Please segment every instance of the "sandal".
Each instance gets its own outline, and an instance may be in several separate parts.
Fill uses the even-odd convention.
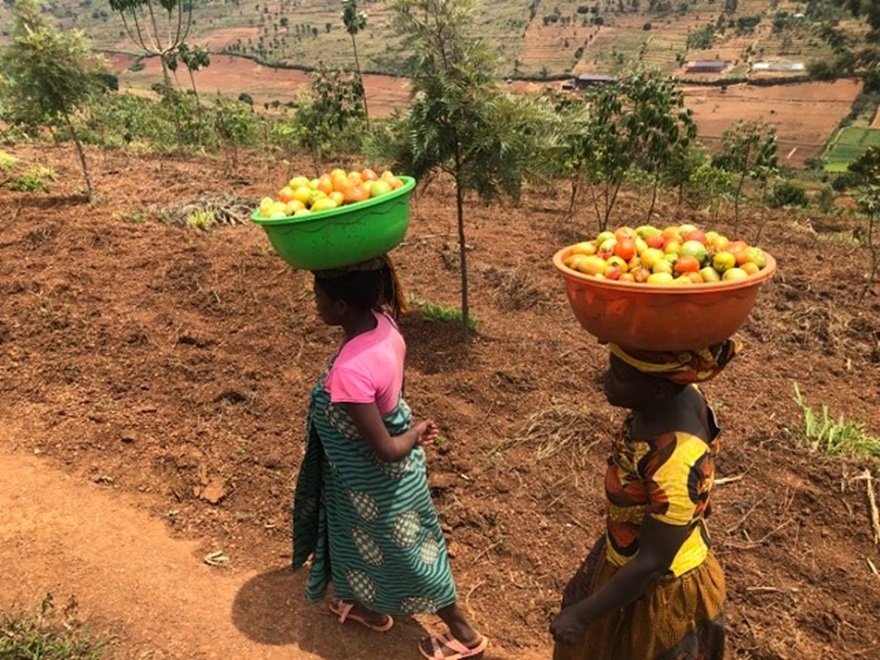
[[[429,642],[433,653],[429,654],[424,648],[422,643],[419,644],[419,650],[422,656],[430,660],[461,660],[467,658],[471,658],[482,655],[488,645],[488,637],[482,636],[479,644],[471,649],[450,635],[439,634],[423,639],[422,642]],[[444,654],[444,649],[454,652],[451,654]]]
[[[338,620],[340,624],[344,623],[347,619],[357,622],[374,631],[379,632],[387,632],[392,628],[394,621],[390,615],[386,615],[387,622],[380,626],[375,625],[365,618],[359,615],[351,613],[355,603],[347,603],[341,600],[338,600],[329,606],[330,611],[338,616]]]

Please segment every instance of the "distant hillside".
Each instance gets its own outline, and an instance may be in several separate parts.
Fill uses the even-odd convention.
[[[692,60],[726,60],[725,76],[748,76],[756,62],[805,63],[827,57],[830,51],[817,35],[817,26],[843,17],[829,0],[799,2],[780,0],[478,0],[476,32],[499,53],[499,75],[516,78],[547,78],[591,72],[612,73],[641,56],[645,62],[669,72],[684,72],[683,64]],[[322,64],[342,68],[353,67],[351,40],[341,22],[339,0],[227,0],[201,0],[195,4],[189,42],[206,46],[210,51],[250,56],[264,62],[311,68]],[[44,6],[63,28],[79,27],[95,41],[97,48],[139,54],[139,48],[127,36],[121,18],[111,11],[108,0],[52,0]],[[380,0],[365,0],[358,4],[368,15],[367,28],[356,37],[362,69],[378,73],[400,74],[404,53],[389,25],[390,12]],[[9,0],[0,5],[0,31],[8,35],[10,20]],[[760,76],[774,75],[772,67]]]

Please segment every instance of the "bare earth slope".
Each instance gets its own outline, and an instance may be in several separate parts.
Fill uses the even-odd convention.
[[[93,627],[116,634],[115,653],[119,658],[412,658],[414,638],[437,621],[405,622],[388,637],[337,624],[322,607],[302,605],[302,576],[289,574],[289,505],[299,462],[307,393],[339,338],[316,319],[308,276],[290,271],[272,251],[261,229],[249,224],[199,231],[142,219],[171,206],[229,192],[255,203],[293,173],[255,153],[234,178],[213,160],[89,152],[101,201],[91,207],[75,196],[81,182],[70,149],[38,145],[7,148],[20,159],[54,167],[60,178],[52,195],[0,192],[0,504],[6,513],[0,526],[0,604],[35,602],[48,590],[61,600],[73,594]],[[560,589],[601,530],[601,477],[607,436],[621,420],[597,390],[606,352],[577,327],[548,259],[556,249],[596,231],[587,203],[566,223],[567,191],[529,191],[520,206],[468,204],[472,304],[479,331],[470,344],[461,344],[457,326],[429,323],[416,310],[401,322],[409,346],[408,397],[417,414],[437,418],[449,443],[430,452],[430,485],[448,536],[461,599],[493,644],[490,658],[548,658],[548,621],[558,607]],[[758,242],[777,257],[780,272],[764,289],[741,335],[747,349],[722,377],[706,386],[726,428],[711,530],[728,577],[731,658],[877,658],[880,642],[875,617],[880,607],[880,553],[872,538],[865,482],[856,478],[870,465],[826,459],[800,448],[794,434],[802,422],[792,396],[795,381],[811,408],[865,423],[869,432],[880,436],[880,302],[876,286],[859,300],[868,257],[816,233],[847,228],[840,218],[771,213]],[[417,298],[455,307],[459,304],[453,194],[440,178],[416,192],[408,240],[395,252],[404,286]],[[701,213],[662,202],[656,224],[687,219],[705,225]],[[641,224],[646,207],[636,196],[624,198],[617,223]],[[208,567],[202,558],[218,550],[230,559],[223,567]],[[738,234],[753,241],[759,225],[747,215]],[[729,219],[721,218],[716,227],[733,233]]]

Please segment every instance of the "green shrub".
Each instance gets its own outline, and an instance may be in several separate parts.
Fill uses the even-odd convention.
[[[21,192],[49,192],[51,189],[51,183],[55,178],[55,173],[52,168],[39,166],[35,166],[26,171],[24,174],[7,182],[5,185],[10,190]]]
[[[817,192],[813,200],[820,212],[826,215],[832,215],[840,212],[842,210],[835,203],[835,196],[834,191],[830,185],[826,184]]]
[[[798,207],[803,208],[809,205],[809,201],[805,189],[794,182],[784,179],[777,182],[768,198],[768,205],[770,208],[793,207]]]

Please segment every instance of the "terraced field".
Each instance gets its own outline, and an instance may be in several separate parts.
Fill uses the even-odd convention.
[[[874,128],[849,126],[840,130],[831,142],[824,157],[826,171],[833,172],[841,172],[846,171],[848,164],[857,159],[870,147],[880,147],[880,128]]]
[[[666,11],[648,11],[649,2],[587,2],[583,0],[558,0],[552,3],[535,0],[476,0],[475,33],[488,42],[499,55],[499,73],[504,76],[555,76],[588,71],[616,70],[636,60],[644,48],[644,61],[665,71],[676,71],[683,60],[721,58],[734,63],[733,74],[748,74],[748,62],[760,58],[797,58],[807,61],[827,56],[828,50],[809,21],[774,32],[773,19],[780,14],[792,15],[804,10],[803,3],[790,0],[769,3],[764,0],[740,0],[734,12],[724,14],[725,3],[714,0],[695,0]],[[210,0],[195,7],[189,41],[207,46],[215,53],[225,50],[274,63],[310,67],[322,64],[338,67],[353,67],[352,44],[340,18],[340,3],[336,0],[271,0],[243,3],[238,0]],[[52,5],[55,20],[65,28],[80,28],[93,39],[98,47],[139,54],[138,46],[129,39],[119,16],[90,0],[60,0]],[[399,73],[404,56],[390,23],[392,16],[384,1],[362,0],[358,6],[368,13],[367,28],[357,36],[359,59],[364,70],[380,73]],[[718,31],[711,47],[700,51],[687,49],[688,35],[708,24],[717,24],[723,14],[724,30]],[[737,21],[753,16],[761,18],[752,32],[737,34]],[[0,4],[0,41],[11,20],[8,4]]]

